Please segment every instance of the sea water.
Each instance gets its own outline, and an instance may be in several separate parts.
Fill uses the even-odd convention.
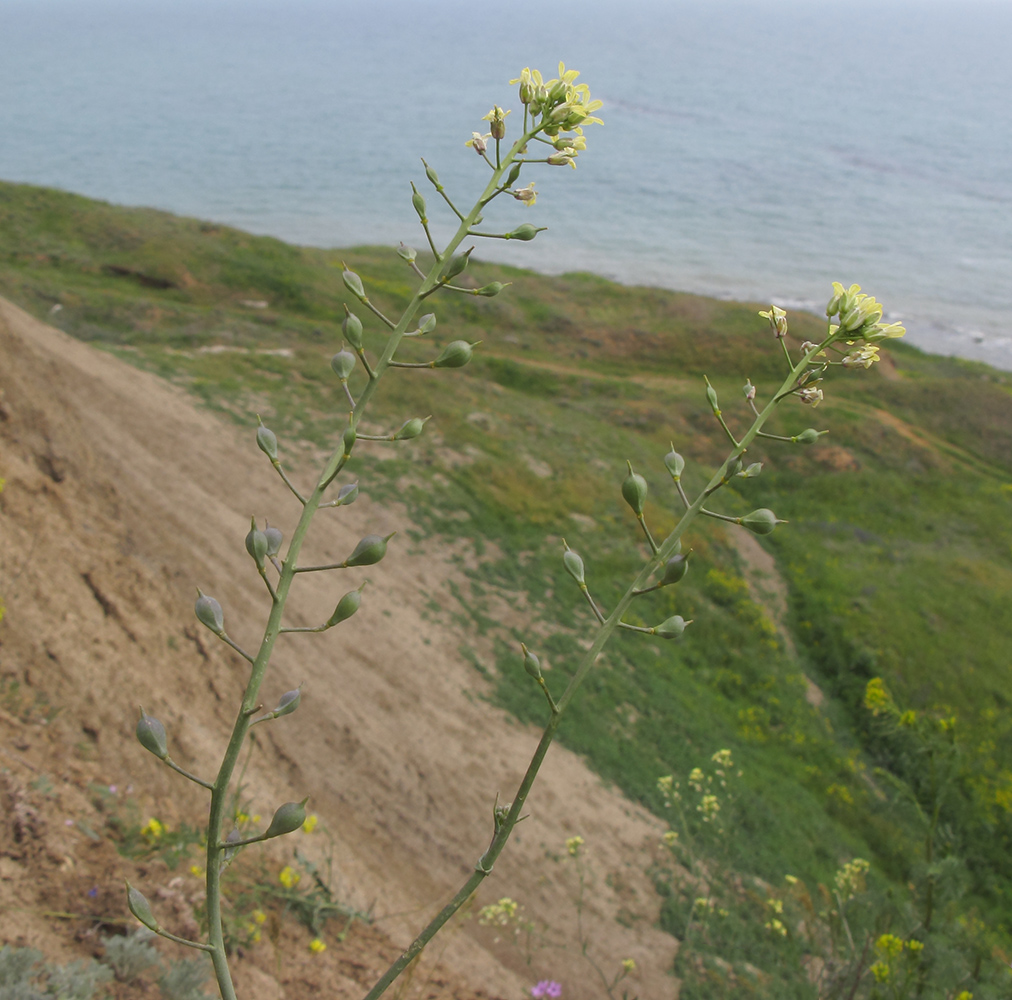
[[[426,184],[418,156],[426,156],[457,201],[467,206],[484,185],[488,169],[464,143],[494,102],[514,110],[508,123],[515,131],[522,109],[508,80],[529,64],[554,77],[561,58],[603,103],[604,126],[591,126],[577,168],[527,168],[540,194],[531,209],[503,197],[488,214],[489,227],[509,228],[525,220],[550,227],[532,244],[481,243],[478,254],[551,272],[586,269],[618,280],[819,309],[833,280],[860,283],[910,328],[909,339],[926,349],[1012,366],[1012,2],[973,0],[696,0],[515,0],[502,4],[455,0],[0,0],[0,177],[68,189],[118,203],[150,205],[318,246],[405,242],[425,245],[410,200],[410,178],[427,194],[438,238],[451,234],[454,220]]]

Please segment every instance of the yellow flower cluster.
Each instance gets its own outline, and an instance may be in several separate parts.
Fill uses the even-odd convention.
[[[327,946],[320,938],[314,938],[309,945],[309,949],[315,954],[319,954],[326,950]]]
[[[167,826],[155,818],[149,818],[148,822],[141,828],[140,833],[149,843],[155,843],[162,837],[167,830]]]
[[[301,875],[289,866],[285,866],[279,873],[278,877],[281,884],[286,888],[294,888],[301,880]]]
[[[855,858],[846,864],[834,875],[835,886],[845,901],[865,891],[866,883],[866,876],[871,864],[866,860],[859,858]]]
[[[565,843],[568,854],[574,857],[578,856],[580,849],[584,843],[583,837],[578,836],[574,836],[567,839]]]
[[[486,926],[493,925],[506,926],[517,920],[520,908],[518,903],[509,897],[502,897],[497,903],[487,905],[480,910],[478,916],[479,923]]]

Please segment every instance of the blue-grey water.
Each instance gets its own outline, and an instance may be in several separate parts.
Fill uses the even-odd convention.
[[[1012,367],[1012,2],[973,0],[696,0],[561,0],[500,3],[449,0],[0,0],[0,177],[69,189],[119,203],[151,205],[319,246],[424,241],[409,201],[408,179],[424,182],[418,158],[423,154],[462,203],[482,188],[487,169],[464,143],[493,102],[520,109],[508,80],[527,64],[554,76],[559,58],[578,70],[604,105],[577,170],[544,167],[532,173],[540,195],[533,209],[509,200],[489,213],[492,226],[531,221],[551,228],[530,245],[480,245],[484,255],[549,271],[588,269],[618,280],[819,308],[833,280],[860,283],[906,323],[919,346]],[[431,198],[437,233],[448,235],[452,219]]]

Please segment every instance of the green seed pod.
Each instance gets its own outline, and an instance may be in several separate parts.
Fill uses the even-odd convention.
[[[475,290],[475,294],[479,296],[490,297],[497,296],[507,285],[498,281],[494,281]]]
[[[342,264],[344,268],[342,274],[342,278],[345,285],[354,295],[360,299],[365,299],[365,294],[363,285],[360,277],[355,273],[347,269],[346,265]]]
[[[216,634],[220,635],[223,631],[223,614],[221,606],[214,598],[205,595],[198,589],[198,598],[195,604],[195,614],[199,621]]]
[[[362,595],[361,588],[347,593],[339,601],[333,613],[327,621],[327,626],[334,626],[346,620],[356,613],[361,604]]]
[[[522,164],[520,163],[514,163],[506,179],[506,188],[512,187],[518,178],[521,172]]]
[[[353,349],[357,351],[362,349],[362,342],[363,326],[359,318],[345,307],[346,311],[346,315],[342,323],[342,331],[346,340]]]
[[[827,318],[833,317],[839,309],[841,301],[845,293],[841,285],[838,292],[834,292],[834,294],[830,299],[826,307],[826,314]],[[836,287],[836,282],[833,286]]]
[[[277,809],[264,835],[265,840],[291,833],[299,829],[306,820],[306,814],[305,805],[308,800],[308,796],[300,802],[287,802]]]
[[[481,341],[470,344],[463,340],[457,340],[447,345],[436,360],[431,365],[435,368],[461,368],[471,360],[473,349]]]
[[[436,318],[434,314],[430,313],[422,316],[419,322],[418,331],[419,335],[425,335],[433,331],[436,327]]]
[[[675,451],[672,444],[671,451],[664,456],[664,463],[674,481],[679,481],[685,464],[683,457]]]
[[[810,444],[817,442],[821,434],[813,428],[808,428],[796,436],[792,440],[797,443]]]
[[[787,523],[778,519],[772,510],[765,508],[760,508],[737,520],[738,523],[744,526],[757,535],[769,535],[779,523]]]
[[[135,730],[137,739],[143,747],[160,759],[164,760],[168,756],[166,732],[161,722],[155,718],[147,715],[141,707],[141,714]]]
[[[680,616],[676,615],[669,618],[651,630],[653,634],[665,639],[674,639],[680,637],[683,633],[688,623]]]
[[[622,495],[637,516],[642,515],[648,489],[646,481],[643,477],[633,472],[631,463],[627,461],[629,471],[621,487]]]
[[[666,586],[679,583],[683,579],[687,572],[688,568],[688,555],[676,554],[666,562],[663,575],[659,583],[660,586]]]
[[[340,488],[337,498],[338,506],[343,505],[349,505],[357,499],[359,491],[359,486],[357,482],[350,484],[346,484]]]
[[[563,556],[564,565],[566,570],[574,579],[581,586],[585,585],[585,572],[583,560],[578,554],[573,551],[566,545]]]
[[[256,433],[256,441],[258,446],[267,456],[273,462],[277,461],[278,457],[277,446],[277,440],[275,434],[263,425],[261,420]]]
[[[146,927],[151,931],[158,932],[159,926],[154,916],[148,901],[142,893],[127,882],[127,898],[129,911]]]
[[[346,567],[355,567],[372,565],[382,560],[386,553],[388,540],[396,533],[392,533],[385,537],[371,534],[362,538],[356,546],[351,555],[342,565]]]
[[[506,240],[513,239],[524,241],[532,241],[540,231],[544,231],[548,227],[536,227],[529,223],[524,223],[515,229],[505,234]]]
[[[342,435],[342,439],[344,454],[346,457],[350,455],[357,439],[357,435],[355,429],[349,426]]]
[[[539,658],[528,650],[526,645],[521,644],[524,660],[523,664],[525,670],[530,676],[536,680],[541,680],[542,674]]]
[[[263,533],[267,541],[267,549],[266,556],[273,557],[277,555],[283,541],[283,535],[280,530],[267,524]]]
[[[406,421],[394,435],[394,440],[405,440],[415,438],[421,434],[426,423],[432,416],[424,418],[413,418]]]
[[[739,471],[736,475],[743,478],[753,478],[759,475],[762,469],[762,463],[752,463],[742,471]]]
[[[412,203],[415,210],[423,224],[428,223],[426,212],[426,205],[424,197],[420,194],[412,182],[411,186],[412,190]]]
[[[413,248],[401,242],[396,251],[400,257],[409,263],[414,262],[417,256],[417,251]]]
[[[251,528],[245,538],[245,546],[248,553],[254,560],[258,567],[262,568],[267,554],[268,544],[265,534],[256,527],[255,519],[251,519]]]
[[[715,415],[720,415],[721,413],[718,403],[717,395],[712,385],[711,386],[707,380],[706,387],[706,393],[707,399]]]
[[[356,363],[355,355],[350,352],[345,350],[341,350],[333,356],[330,362],[332,369],[342,382],[346,382],[354,368]]]
[[[473,247],[466,252],[453,256],[444,268],[441,280],[448,281],[462,273],[468,265],[470,253],[473,251]]]
[[[278,704],[271,714],[275,718],[290,714],[298,708],[301,700],[301,687],[284,693],[279,700]]]
[[[442,186],[439,181],[436,171],[423,160],[424,165],[427,178],[433,185],[437,191],[442,191]]]

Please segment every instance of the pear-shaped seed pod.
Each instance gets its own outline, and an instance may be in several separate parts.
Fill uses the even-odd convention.
[[[388,540],[395,534],[393,533],[385,537],[371,534],[362,538],[356,546],[350,557],[342,564],[346,567],[356,567],[372,565],[382,560],[386,553]]]
[[[665,639],[674,639],[680,637],[683,633],[688,623],[680,616],[675,615],[652,629],[653,634]]]
[[[684,459],[680,454],[676,452],[672,446],[671,451],[664,456],[664,463],[670,474],[675,481],[679,480],[685,465]]]
[[[425,163],[425,171],[428,179],[438,191],[443,189],[439,181],[437,173],[432,167]]]
[[[157,719],[146,714],[141,707],[141,715],[136,727],[136,737],[143,747],[160,759],[164,760],[168,756],[166,732],[161,722]]]
[[[425,335],[431,332],[436,328],[437,322],[435,314],[430,313],[422,316],[419,322],[418,331],[420,335]]]
[[[413,418],[405,422],[401,427],[394,435],[394,440],[405,440],[414,438],[420,435],[424,428],[425,424],[431,417],[423,418]]]
[[[738,476],[743,470],[743,464],[740,458],[738,458],[729,466],[727,474],[729,476]]]
[[[142,893],[127,882],[127,898],[129,911],[149,930],[157,932],[159,928],[148,901]]]
[[[342,323],[342,331],[346,341],[356,350],[362,350],[362,343],[363,327],[360,319],[354,314],[348,311],[346,306],[346,315]]]
[[[345,594],[338,603],[333,613],[327,622],[327,626],[334,626],[346,620],[356,613],[360,606],[362,598],[361,589],[358,589]]]
[[[637,516],[642,514],[648,490],[647,483],[643,477],[633,472],[631,464],[627,460],[628,474],[622,484],[622,495]]]
[[[812,444],[818,441],[821,434],[813,428],[808,428],[793,438],[794,442],[805,444]]]
[[[520,175],[522,167],[522,163],[514,163],[507,177],[505,186],[508,188],[513,186]]]
[[[538,233],[548,227],[536,227],[529,223],[524,223],[515,229],[505,234],[507,240],[514,239],[522,241],[532,241]]]
[[[366,297],[361,279],[357,274],[349,270],[345,267],[342,273],[342,278],[345,285],[356,297],[363,299]]]
[[[267,547],[266,556],[273,557],[277,555],[283,541],[283,535],[281,531],[273,526],[267,525],[263,533],[267,542]]]
[[[254,560],[257,566],[262,568],[267,554],[268,544],[267,539],[263,532],[256,527],[255,520],[251,521],[251,528],[245,537],[245,546],[248,553]]]
[[[738,520],[739,523],[758,535],[769,535],[779,523],[787,523],[777,518],[773,511],[767,508],[762,508],[754,511]]]
[[[342,435],[342,442],[345,456],[349,456],[355,444],[357,437],[355,429],[349,426]]]
[[[469,262],[470,250],[469,251],[459,254],[453,256],[443,270],[442,281],[448,281],[462,273],[466,268]]]
[[[258,447],[263,451],[272,462],[277,461],[278,456],[276,435],[261,423],[258,427],[256,434],[256,439]]]
[[[524,660],[524,669],[530,676],[536,680],[541,679],[542,675],[539,658],[527,649],[525,645],[521,643]]]
[[[436,360],[431,364],[436,368],[456,368],[463,367],[471,360],[473,349],[479,342],[471,344],[463,340],[457,340],[447,345]]]
[[[398,256],[410,263],[416,259],[417,255],[417,251],[413,248],[401,242],[397,249]]]
[[[507,285],[497,281],[495,281],[479,288],[475,292],[476,295],[487,297],[493,297],[498,295]]]
[[[342,486],[338,492],[337,501],[339,506],[352,504],[357,498],[359,493],[359,484],[357,483],[346,484]]]
[[[291,833],[299,829],[306,820],[306,814],[305,805],[308,800],[308,797],[300,802],[287,802],[277,809],[264,835],[265,839],[276,837]]]
[[[203,594],[198,588],[198,598],[195,604],[195,613],[198,620],[216,634],[221,634],[223,630],[223,613],[220,604],[213,598]]]
[[[567,571],[581,586],[585,584],[585,570],[583,561],[581,557],[567,546],[563,555],[564,566]]]
[[[426,206],[425,200],[412,183],[412,203],[415,210],[423,224],[427,223]]]
[[[356,364],[356,358],[354,354],[346,350],[342,350],[332,356],[330,364],[332,369],[342,382],[347,381]]]
[[[272,713],[275,718],[289,714],[295,711],[299,706],[301,699],[301,687],[284,693],[280,698],[277,706]]]
[[[687,572],[688,568],[688,555],[676,554],[666,562],[663,575],[660,582],[661,587],[679,583],[683,579]]]
[[[706,389],[706,393],[707,399],[715,415],[720,415],[721,411],[718,404],[718,400],[716,392],[707,380]]]

